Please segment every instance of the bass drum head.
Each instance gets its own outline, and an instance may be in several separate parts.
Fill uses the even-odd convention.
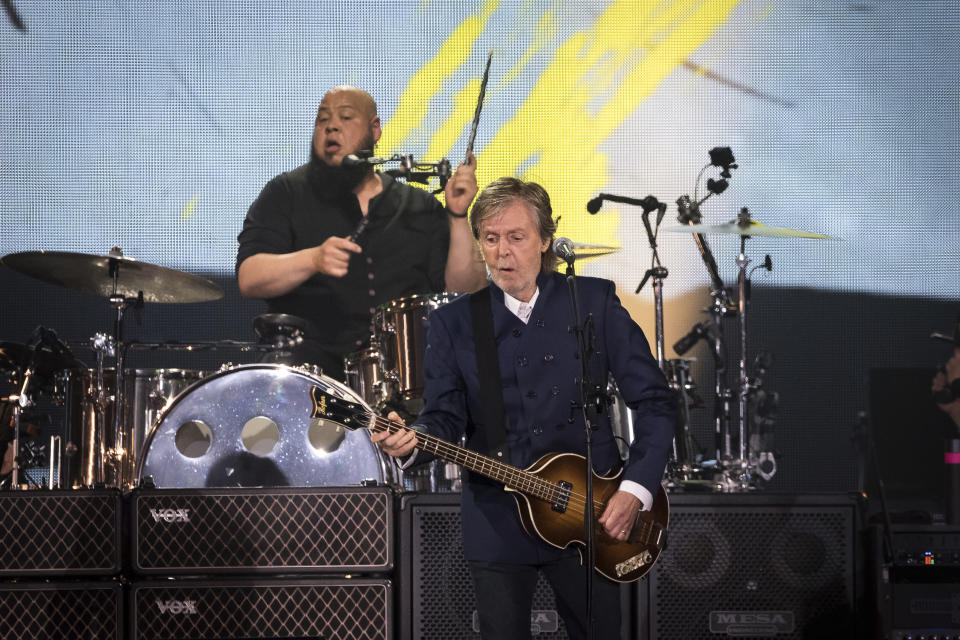
[[[256,364],[237,367],[204,378],[184,390],[163,412],[149,434],[136,474],[140,486],[148,476],[156,488],[252,487],[307,487],[356,485],[366,481],[390,482],[389,467],[365,430],[349,431],[329,421],[311,418],[313,407],[310,391],[314,385],[333,395],[354,401],[363,402],[353,391],[332,379],[297,368],[274,364]]]

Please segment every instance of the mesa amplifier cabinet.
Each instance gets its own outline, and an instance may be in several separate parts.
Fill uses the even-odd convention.
[[[476,605],[471,574],[462,553],[459,493],[445,494],[407,494],[401,501],[401,533],[400,546],[403,551],[399,605],[401,610],[398,640],[479,640],[480,636],[476,613]],[[558,614],[553,593],[545,579],[541,576],[535,593],[531,616],[532,635],[538,640],[556,640],[568,638],[565,627]]]
[[[639,582],[638,636],[655,640],[715,640],[722,637],[807,638],[857,637],[855,606],[857,601],[856,556],[857,498],[845,494],[815,495],[773,494],[672,494],[667,544],[646,580]]]
[[[440,494],[407,494],[401,500],[400,546],[401,552],[398,590],[399,624],[397,640],[480,640],[471,573],[463,555],[461,539],[460,495],[456,493]],[[531,634],[537,640],[557,640],[569,637],[563,621],[559,615],[553,592],[546,579],[541,576],[535,590],[531,615]],[[621,606],[623,622],[622,637],[628,639],[634,599],[630,598],[630,585],[624,585],[621,591]]]
[[[29,640],[121,640],[123,636],[123,591],[120,584],[110,581],[101,582],[0,583],[0,637],[6,639]]]
[[[336,573],[385,573],[393,569],[394,495],[389,487],[338,487],[330,488],[211,489],[146,490],[135,492],[131,499],[133,569],[141,574]]]
[[[0,577],[86,576],[119,574],[121,567],[121,498],[118,490],[31,490],[0,492]]]
[[[354,579],[314,578],[310,579],[267,580],[227,579],[220,581],[200,581],[189,579],[133,583],[130,596],[130,640],[199,640],[268,639],[392,640],[392,584],[386,579],[358,578]]]

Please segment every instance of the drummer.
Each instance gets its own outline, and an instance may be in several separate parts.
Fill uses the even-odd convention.
[[[245,297],[267,299],[269,312],[300,316],[314,325],[307,330],[305,342],[292,352],[291,362],[318,364],[326,375],[343,380],[343,357],[364,347],[371,333],[373,315],[379,304],[413,294],[444,291],[469,292],[485,286],[485,269],[465,215],[478,190],[475,158],[470,154],[470,163],[460,165],[445,187],[446,208],[428,193],[374,170],[371,165],[343,166],[346,155],[372,152],[381,135],[381,124],[373,98],[363,90],[349,86],[337,86],[325,93],[317,112],[308,162],[269,181],[250,207],[240,233],[236,266],[239,289]]]

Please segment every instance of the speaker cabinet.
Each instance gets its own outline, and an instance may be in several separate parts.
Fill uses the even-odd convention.
[[[638,616],[641,636],[654,640],[714,640],[719,637],[823,638],[855,637],[857,499],[844,495],[812,496],[764,494],[738,495],[671,495],[671,513],[667,547],[645,581],[640,582]]]
[[[386,579],[290,579],[254,580],[237,578],[214,581],[200,581],[187,579],[133,583],[130,597],[130,640],[182,640],[285,639],[392,640],[392,584]]]
[[[2,492],[0,498],[0,577],[34,577],[76,575],[117,575],[121,569],[121,497],[117,490],[30,490]]]
[[[79,582],[75,583],[0,583],[0,637],[5,639],[56,640],[121,640],[123,627],[123,590],[117,582]]]
[[[298,489],[147,490],[135,493],[131,500],[133,536],[132,568],[140,574],[335,573],[386,573],[392,570],[394,562],[394,494],[389,487],[338,487],[334,488]]]
[[[401,504],[401,583],[399,587],[401,617],[398,638],[402,640],[435,640],[480,639],[475,615],[476,605],[471,575],[462,551],[459,494],[411,494],[404,497]],[[568,638],[565,627],[557,612],[553,593],[547,581],[541,576],[535,592],[531,620],[532,634],[539,640]]]

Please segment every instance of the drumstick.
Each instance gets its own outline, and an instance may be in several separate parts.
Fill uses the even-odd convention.
[[[490,49],[484,73],[482,80],[476,108],[467,147],[467,152],[464,162],[465,166],[470,164],[470,154],[472,153],[476,136],[479,121],[485,94],[486,87],[488,80],[493,51]]]

